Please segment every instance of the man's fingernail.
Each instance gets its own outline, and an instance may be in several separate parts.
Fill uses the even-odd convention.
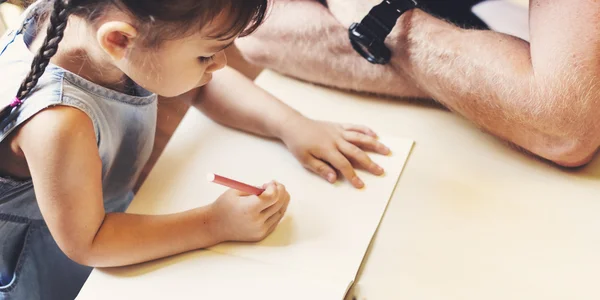
[[[332,173],[328,173],[327,175],[327,179],[330,183],[334,183],[335,181],[335,175]]]

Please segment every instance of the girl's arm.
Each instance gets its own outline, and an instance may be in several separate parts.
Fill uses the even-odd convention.
[[[43,111],[21,127],[15,138],[27,159],[40,209],[54,239],[65,254],[78,263],[95,267],[118,266],[142,262],[216,244],[223,240],[220,233],[216,231],[213,210],[210,206],[196,209],[176,214],[156,216],[116,213],[104,214],[101,174],[102,165],[98,153],[93,125],[89,118],[81,111],[68,107],[55,107]]]
[[[198,90],[198,94],[193,101],[193,105],[213,120],[226,126],[271,138],[280,138],[282,134],[281,130],[286,122],[302,116],[300,114],[265,91],[257,86],[250,80],[235,70],[229,67],[225,68],[214,73],[211,82]]]
[[[213,80],[199,90],[193,104],[213,120],[226,126],[264,136],[282,140],[303,166],[333,183],[337,180],[337,172],[331,166],[338,170],[357,188],[362,188],[364,184],[355,173],[354,166],[363,168],[378,176],[385,172],[370,159],[363,149],[385,154],[389,153],[388,149],[377,141],[375,133],[371,130],[363,126],[347,124],[337,124],[315,121],[306,118],[262,89],[238,72],[227,67],[213,74]]]

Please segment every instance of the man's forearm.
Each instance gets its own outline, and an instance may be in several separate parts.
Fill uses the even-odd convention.
[[[536,154],[564,165],[578,165],[586,161],[597,145],[591,140],[589,132],[598,124],[592,124],[584,113],[598,93],[590,98],[590,89],[598,91],[594,83],[582,73],[569,71],[570,66],[556,66],[554,73],[534,67],[529,43],[507,35],[488,31],[464,30],[430,16],[419,10],[414,10],[401,18],[389,47],[395,50],[392,63],[407,73],[435,99],[450,109],[473,121],[484,129],[510,141]]]
[[[257,32],[250,36],[239,40],[237,44],[244,56],[252,62],[257,64],[300,79],[324,85],[342,89],[404,97],[428,97],[424,93],[409,81],[404,74],[390,66],[373,65],[358,55],[352,48],[349,42],[347,29],[331,15],[327,8],[314,1],[280,1],[274,1],[271,15],[266,22]]]

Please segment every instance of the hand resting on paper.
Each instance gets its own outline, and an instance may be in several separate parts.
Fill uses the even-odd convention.
[[[272,182],[263,186],[266,190],[259,196],[245,194],[236,190],[231,189],[222,194],[210,207],[212,211],[213,221],[213,234],[223,241],[231,241],[254,242],[261,241],[273,232],[286,212],[290,199],[290,195],[282,184],[276,182]]]
[[[337,181],[337,173],[333,170],[337,170],[357,188],[364,188],[364,183],[356,174],[354,167],[365,169],[374,175],[382,175],[385,171],[370,159],[365,150],[387,155],[391,152],[388,148],[377,140],[377,136],[374,131],[364,126],[349,124],[341,124],[311,120],[299,115],[286,123],[281,138],[291,152],[300,162],[306,168],[333,183]]]
[[[371,161],[365,150],[371,151],[385,155],[389,154],[389,149],[377,141],[377,135],[367,127],[357,125],[329,123],[312,120],[307,118],[272,95],[263,90],[238,72],[230,68],[226,68],[218,72],[214,72],[212,81],[198,91],[194,97],[193,105],[214,121],[223,125],[262,136],[280,139],[305,168],[321,176],[333,184],[338,179],[336,169],[357,188],[361,188],[365,185],[356,175],[354,167],[364,169],[376,175],[382,175],[384,171]]]

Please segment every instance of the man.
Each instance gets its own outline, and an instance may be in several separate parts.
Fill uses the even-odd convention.
[[[304,80],[339,88],[401,97],[432,98],[451,110],[469,119],[480,127],[541,157],[567,167],[580,166],[590,162],[600,143],[600,35],[597,30],[600,25],[600,2],[587,0],[530,0],[529,31],[530,42],[501,33],[473,28],[484,28],[464,8],[480,1],[433,1],[417,0],[419,7],[407,10],[398,17],[384,43],[391,52],[389,63],[371,64],[354,50],[349,39],[349,28],[352,22],[360,22],[373,6],[380,4],[382,0],[328,0],[325,5],[315,0],[274,0],[270,18],[254,35],[240,40],[237,45],[249,61]],[[437,15],[447,19],[458,16],[458,26],[433,16]],[[448,8],[459,12],[453,16],[443,15]],[[410,4],[411,0],[391,0]]]

